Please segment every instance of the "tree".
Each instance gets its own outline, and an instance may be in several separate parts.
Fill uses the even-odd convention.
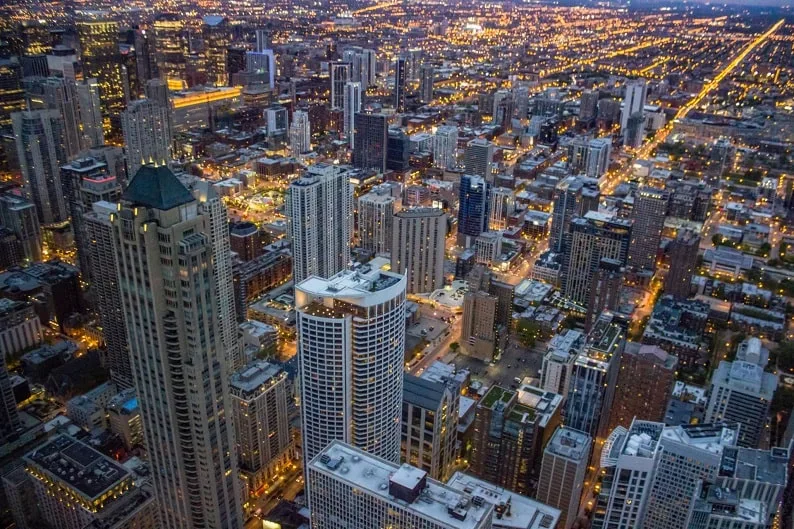
[[[450,343],[449,347],[452,352],[457,352],[460,348],[460,344],[457,342],[454,342]]]
[[[789,374],[794,372],[794,341],[782,341],[774,352],[779,370],[784,373]]]
[[[516,332],[520,343],[525,347],[529,348],[534,346],[541,333],[541,327],[537,322],[527,319],[520,319],[517,323]]]

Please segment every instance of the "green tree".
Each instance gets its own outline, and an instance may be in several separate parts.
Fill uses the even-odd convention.
[[[454,342],[450,343],[449,347],[452,352],[457,352],[460,348],[460,344],[457,342]]]
[[[526,319],[521,319],[517,322],[516,333],[520,343],[525,347],[533,347],[538,339],[540,338],[541,332],[541,327],[537,322]]]

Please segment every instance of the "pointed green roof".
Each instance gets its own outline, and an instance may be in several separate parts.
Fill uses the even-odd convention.
[[[186,187],[181,183],[173,172],[166,166],[144,165],[139,169],[122,195],[122,199],[135,205],[143,206],[164,211],[193,201],[194,197]]]

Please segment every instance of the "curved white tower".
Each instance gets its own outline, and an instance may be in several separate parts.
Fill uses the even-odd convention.
[[[406,280],[402,275],[371,268],[366,265],[359,269],[342,271],[329,279],[310,277],[296,286],[298,349],[300,372],[303,457],[307,464],[333,440],[340,440],[387,460],[398,463],[400,455],[401,418],[405,329],[405,302]]]

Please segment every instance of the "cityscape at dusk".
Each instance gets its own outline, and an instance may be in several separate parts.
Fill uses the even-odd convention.
[[[4,0],[0,2],[0,529],[794,529],[794,3],[780,0]]]

